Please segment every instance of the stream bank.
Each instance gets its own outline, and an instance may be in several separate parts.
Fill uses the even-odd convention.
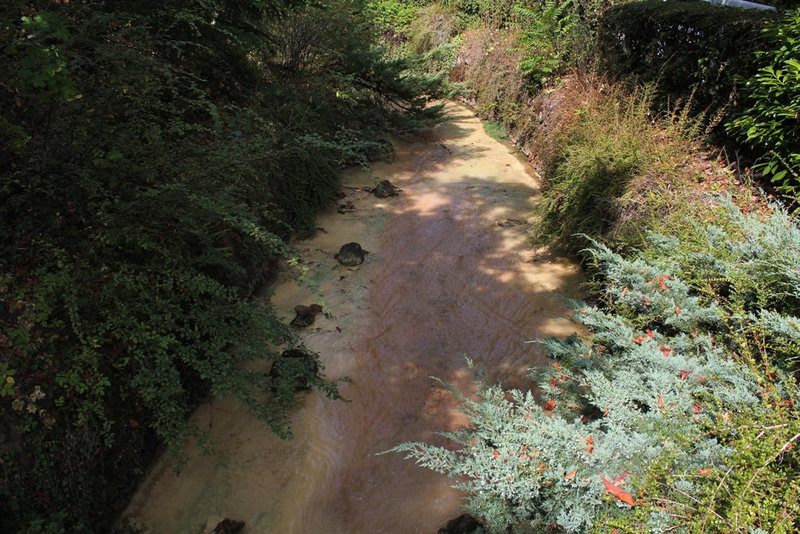
[[[280,441],[231,399],[216,399],[200,408],[193,416],[198,425],[210,430],[215,455],[201,457],[195,450],[182,474],[176,477],[166,456],[153,467],[124,515],[131,524],[153,533],[193,533],[210,531],[223,517],[245,520],[245,533],[431,533],[458,514],[462,498],[446,478],[418,467],[396,455],[375,455],[403,441],[443,442],[437,434],[467,423],[457,411],[454,396],[430,377],[435,376],[467,393],[473,388],[467,357],[486,367],[489,378],[508,387],[527,388],[526,369],[546,362],[542,348],[526,340],[571,334],[575,326],[564,318],[566,312],[553,293],[576,297],[581,278],[579,266],[544,249],[532,250],[527,235],[532,220],[531,209],[539,197],[539,182],[524,157],[484,134],[480,120],[465,106],[448,102],[445,121],[423,137],[395,140],[396,162],[372,164],[370,171],[350,170],[343,177],[345,198],[318,218],[316,236],[294,244],[307,272],[303,281],[287,270],[274,288],[271,303],[287,322],[294,317],[294,305],[318,303],[327,311],[302,333],[306,347],[319,353],[327,375],[349,402],[329,401],[315,392],[302,397],[292,418],[292,441]],[[333,256],[342,244],[357,240],[369,253],[359,268],[340,267]],[[402,189],[399,196],[379,200],[366,190],[385,178]]]

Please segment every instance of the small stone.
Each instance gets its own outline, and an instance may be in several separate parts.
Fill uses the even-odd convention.
[[[245,522],[243,521],[229,519],[225,519],[218,524],[210,534],[238,534],[245,527]]]
[[[463,514],[451,520],[443,527],[437,531],[437,534],[484,534],[485,530],[481,524],[472,516],[468,514]]]
[[[303,328],[309,326],[314,323],[317,314],[321,313],[324,309],[318,304],[313,304],[309,306],[301,305],[295,306],[294,310],[296,314],[295,318],[291,321],[291,325],[299,328]]]
[[[395,186],[388,180],[380,181],[372,191],[375,196],[379,198],[386,198],[390,197],[397,196],[399,189]]]
[[[339,261],[340,264],[349,267],[357,266],[363,263],[367,252],[363,250],[360,244],[355,242],[345,244],[341,247],[338,253],[333,256]]]

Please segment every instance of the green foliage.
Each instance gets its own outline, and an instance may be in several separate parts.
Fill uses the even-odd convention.
[[[496,121],[485,121],[483,124],[484,131],[491,137],[499,141],[504,142],[508,141],[508,136],[504,129],[503,130],[502,124]]]
[[[269,306],[253,296],[287,250],[286,237],[312,229],[314,211],[336,198],[339,168],[380,154],[383,146],[372,139],[388,122],[422,121],[432,113],[422,110],[437,81],[405,74],[405,62],[385,60],[358,1],[311,7],[290,2],[101,3],[5,2],[0,10],[0,76],[0,153],[0,251],[0,437],[0,531],[104,532],[158,443],[167,443],[178,458],[188,437],[204,441],[203,431],[187,423],[186,414],[208,395],[232,395],[277,433],[288,436],[288,412],[294,392],[292,373],[276,380],[253,370],[253,360],[280,360],[276,347],[297,343]],[[315,373],[306,383],[334,398],[336,389]]]
[[[531,80],[534,91],[551,81],[563,68],[566,57],[569,53],[568,45],[570,35],[577,21],[574,2],[570,0],[546,0],[531,7],[516,6],[516,10],[520,16],[521,33],[519,39],[520,49],[523,53],[523,59],[519,64],[520,69]]]
[[[650,110],[654,90],[650,86],[629,96],[615,90],[598,101],[579,109],[576,118],[568,128],[558,149],[546,164],[544,176],[548,185],[539,209],[542,217],[540,226],[541,238],[562,240],[566,244],[575,248],[578,243],[571,237],[580,232],[595,237],[603,236],[615,225],[618,209],[618,201],[627,191],[635,176],[648,172],[669,172],[688,156],[680,132],[665,135],[662,128],[668,121],[654,123]]]
[[[721,108],[737,97],[737,76],[748,76],[755,71],[754,51],[763,48],[760,32],[765,22],[774,18],[775,12],[756,10],[734,9],[697,0],[646,0],[613,5],[600,16],[598,31],[598,52],[602,63],[609,73],[621,79],[632,79],[645,83],[656,82],[658,86],[659,103],[663,109],[670,100],[687,99],[694,92],[695,109]]]
[[[595,241],[589,251],[603,276],[595,291],[604,308],[576,303],[574,316],[592,335],[543,340],[555,364],[532,372],[539,384],[540,392],[505,391],[480,379],[476,396],[458,396],[471,425],[446,435],[457,446],[448,448],[413,442],[395,447],[425,467],[453,476],[469,497],[468,510],[483,517],[490,532],[539,532],[546,528],[574,532],[615,527],[632,532],[662,532],[687,527],[691,531],[792,531],[798,524],[797,490],[798,388],[776,365],[788,370],[793,363],[765,341],[777,335],[769,330],[779,315],[793,338],[797,336],[796,286],[790,286],[797,271],[791,256],[800,235],[796,222],[777,206],[767,220],[745,216],[729,203],[723,203],[730,228],[697,225],[698,240],[688,246],[663,236],[651,235],[649,248],[627,259]],[[709,270],[732,279],[766,280],[746,314],[733,296],[749,284],[732,287],[709,282]]]
[[[800,12],[796,11],[785,15],[781,21],[770,24],[765,30],[767,50],[759,53],[759,70],[744,84],[745,106],[741,114],[728,124],[728,129],[737,135],[740,140],[762,154],[764,160],[754,167],[762,173],[780,190],[794,197],[800,192],[800,127],[797,119],[800,112],[800,65],[798,59],[800,52]]]

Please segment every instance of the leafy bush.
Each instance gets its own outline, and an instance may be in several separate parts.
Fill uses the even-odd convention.
[[[600,17],[598,32],[598,52],[601,62],[611,75],[624,79],[632,78],[645,83],[656,82],[658,86],[659,103],[664,110],[668,101],[685,100],[694,92],[695,108],[700,110],[722,107],[737,99],[737,76],[748,75],[755,71],[754,51],[763,48],[760,32],[765,22],[774,18],[774,12],[755,10],[734,9],[697,0],[645,0],[615,5],[607,9]]]
[[[313,228],[313,212],[336,197],[339,167],[364,160],[381,145],[370,138],[400,114],[424,120],[423,106],[436,80],[404,75],[405,62],[384,60],[358,2],[339,2],[329,7],[289,7],[282,2],[228,2],[176,4],[14,1],[0,6],[0,73],[4,79],[0,95],[0,221],[0,311],[4,325],[0,334],[0,531],[104,532],[159,443],[167,443],[178,457],[187,438],[205,439],[202,432],[188,423],[186,414],[207,395],[232,395],[280,435],[288,435],[288,408],[292,391],[280,377],[266,377],[246,361],[280,359],[276,347],[297,343],[269,306],[252,296],[287,250],[285,238]],[[350,29],[307,42],[330,20]],[[308,384],[333,397],[336,390],[316,374]]]
[[[447,436],[458,446],[449,449],[421,443],[407,443],[392,449],[414,458],[421,465],[456,478],[469,497],[468,510],[482,517],[491,532],[539,532],[546,528],[574,532],[614,525],[635,532],[663,532],[683,526],[711,525],[742,532],[756,528],[788,532],[800,522],[796,500],[798,452],[794,446],[800,421],[797,385],[779,371],[796,362],[773,351],[768,339],[799,336],[795,291],[786,286],[796,273],[793,260],[775,258],[781,248],[795,250],[800,230],[779,207],[766,222],[744,216],[728,202],[729,232],[713,226],[697,226],[709,248],[693,249],[664,236],[652,235],[650,249],[627,259],[594,241],[589,253],[596,259],[604,280],[597,293],[605,308],[575,303],[575,318],[588,328],[592,335],[542,341],[556,362],[532,373],[539,382],[540,392],[504,391],[479,379],[477,393],[469,398],[457,392],[471,425]],[[747,311],[731,305],[733,292],[695,275],[702,266],[756,282],[768,268],[775,282],[758,286],[762,298]],[[781,306],[770,310],[759,307],[763,301]],[[729,242],[721,252],[714,247]]]
[[[566,56],[570,53],[570,36],[577,21],[573,0],[546,0],[531,7],[517,6],[516,10],[520,16],[520,30],[519,44],[524,59],[518,64],[522,71],[532,82],[532,90],[537,90],[550,81],[563,69]]]
[[[770,24],[764,33],[767,40],[766,51],[758,53],[760,69],[745,84],[743,90],[746,96],[741,114],[728,124],[728,130],[738,135],[739,139],[761,153],[764,160],[756,166],[778,189],[796,198],[800,192],[800,127],[797,119],[800,112],[800,62],[800,12],[796,11],[785,15],[781,21]]]

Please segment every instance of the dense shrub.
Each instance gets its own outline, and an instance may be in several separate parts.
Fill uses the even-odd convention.
[[[584,102],[561,127],[562,131],[546,135],[558,135],[558,145],[543,158],[542,165],[546,186],[540,207],[541,222],[537,227],[540,240],[559,240],[573,250],[581,245],[573,236],[582,233],[597,237],[613,234],[635,240],[627,229],[619,226],[620,215],[626,208],[624,200],[636,180],[644,176],[651,182],[681,173],[691,154],[693,127],[689,119],[679,114],[656,120],[650,111],[653,97],[652,87],[629,94],[617,86],[607,85],[601,94],[596,88],[585,88],[566,92]]]
[[[795,447],[800,427],[797,385],[780,371],[791,368],[800,353],[796,289],[788,289],[796,273],[797,261],[779,250],[796,249],[800,231],[779,207],[767,221],[745,216],[727,203],[728,228],[699,224],[696,247],[654,234],[646,251],[626,259],[595,241],[589,252],[597,259],[604,281],[598,288],[603,308],[575,303],[575,318],[589,328],[591,336],[543,340],[555,362],[548,368],[532,371],[539,382],[540,392],[504,391],[481,380],[476,395],[460,398],[471,425],[447,436],[458,445],[451,449],[419,443],[404,444],[393,450],[406,453],[425,467],[453,476],[469,496],[468,510],[482,517],[491,532],[585,531],[607,525],[637,532],[660,532],[703,524],[735,532],[768,531],[789,532],[798,527],[797,485],[799,456]],[[731,287],[709,281],[708,270],[725,279],[750,280],[743,285],[757,292],[749,309],[741,309]],[[771,272],[774,284],[758,284],[766,272]],[[783,355],[783,342],[791,344],[794,358]]]
[[[381,145],[369,139],[404,109],[419,120],[430,83],[403,75],[404,62],[384,60],[358,2],[337,2],[327,7],[292,7],[291,2],[188,2],[5,2],[0,9],[0,70],[3,80],[0,90],[0,263],[0,531],[104,532],[157,443],[166,442],[178,455],[187,437],[204,438],[186,419],[189,410],[209,394],[233,395],[279,434],[287,435],[287,389],[243,362],[279,357],[274,348],[296,342],[268,306],[252,296],[286,250],[286,237],[313,228],[313,212],[336,196],[339,166],[362,161]],[[334,397],[335,389],[316,375],[309,384]],[[349,32],[333,32],[324,24],[331,19]]]
[[[784,16],[781,21],[771,24],[764,32],[767,40],[765,50],[758,53],[759,71],[745,82],[743,89],[746,97],[743,103],[743,111],[728,124],[729,130],[737,134],[741,141],[757,151],[761,160],[756,166],[779,190],[796,199],[800,193],[800,127],[797,122],[800,111],[800,24],[800,12],[795,11]]]
[[[659,94],[665,100],[686,100],[693,94],[696,109],[717,108],[738,100],[737,76],[749,75],[755,71],[754,51],[764,48],[760,32],[765,22],[777,16],[773,12],[754,10],[734,9],[697,0],[646,0],[615,5],[606,10],[600,18],[598,32],[598,52],[602,64],[610,74],[625,80],[632,79],[642,82],[657,82]]]

